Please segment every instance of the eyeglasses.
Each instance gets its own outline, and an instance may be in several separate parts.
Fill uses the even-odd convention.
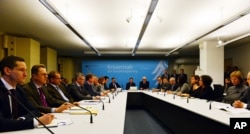
[[[46,73],[42,73],[44,74],[40,74],[38,75],[48,76],[48,74]]]

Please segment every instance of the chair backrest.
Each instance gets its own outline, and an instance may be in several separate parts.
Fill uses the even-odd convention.
[[[213,87],[214,85],[214,100],[217,101],[222,101],[223,99],[224,87],[222,85],[218,84],[214,84]]]

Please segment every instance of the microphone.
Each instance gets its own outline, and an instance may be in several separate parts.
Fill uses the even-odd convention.
[[[107,94],[106,93],[106,97],[108,97],[109,99],[108,103],[111,103],[109,95]]]
[[[104,103],[100,98],[100,100],[102,103],[102,110],[104,110]]]
[[[211,103],[213,102],[211,101],[210,100],[209,106],[209,110],[213,109],[212,108]]]
[[[90,114],[90,123],[94,123],[93,122],[92,112],[89,110],[83,107],[75,105],[76,106],[84,110],[89,112]]]
[[[8,96],[9,95],[16,100],[18,104],[24,108],[31,116],[32,114],[32,118],[33,116],[35,120],[36,120],[45,128],[52,134],[54,134],[54,132],[50,130],[47,126],[38,119],[34,113],[33,113],[23,104],[14,96],[8,91],[7,92]]]

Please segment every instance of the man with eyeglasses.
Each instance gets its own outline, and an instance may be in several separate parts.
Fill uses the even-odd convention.
[[[27,75],[26,70],[27,69],[26,64],[23,58],[15,56],[7,56],[0,61],[0,69],[2,77],[0,79],[0,134],[1,132],[10,131],[14,131],[26,129],[31,129],[41,124],[36,120],[35,120],[34,116],[37,116],[38,118],[42,123],[46,125],[50,123],[54,119],[54,115],[50,114],[47,114],[41,115],[39,111],[37,110],[30,104],[21,87],[17,86],[19,84],[23,84]],[[27,109],[24,108],[26,107]]]
[[[39,65],[34,65],[31,70],[31,75],[32,75],[29,83],[25,84],[24,87],[23,87],[29,100],[33,106],[37,108],[40,112],[47,113],[59,113],[70,108],[72,105],[69,103],[68,102],[56,99],[49,94],[47,90],[47,87],[43,86],[46,84],[47,80],[47,74],[45,65],[41,64],[37,64]]]
[[[49,72],[48,76],[49,84],[47,84],[47,89],[50,95],[55,98],[59,100],[69,102],[75,104],[73,105],[78,105],[78,102],[74,102],[74,101],[70,94],[68,93],[66,88],[64,87],[66,86],[61,85],[61,74],[57,71],[53,71]]]

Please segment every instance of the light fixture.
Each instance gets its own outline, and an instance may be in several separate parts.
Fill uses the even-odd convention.
[[[202,38],[212,33],[212,32],[216,32],[215,31],[220,29],[226,26],[239,19],[249,14],[250,12],[250,8],[247,8],[249,9],[242,11],[244,12],[241,12],[233,17],[229,19],[224,23],[207,32],[206,33],[201,35],[197,37],[185,44],[179,46],[175,48],[169,52],[164,55],[167,56],[168,56],[179,49],[183,47],[191,44],[196,41],[197,41]],[[229,42],[228,40],[225,44],[225,42],[221,44],[221,46],[229,43]]]
[[[217,40],[217,42],[220,46],[223,42],[218,35]]]
[[[41,3],[54,15],[64,24],[76,35],[90,48],[99,56],[101,56],[100,52],[89,43],[85,38],[81,36],[79,32],[71,25],[69,23],[50,3],[46,0],[39,0],[40,2]]]
[[[132,51],[132,56],[134,56],[138,48],[144,34],[145,30],[146,30],[150,20],[155,9],[157,5],[158,1],[159,0],[152,0],[150,4],[149,9],[148,9],[146,17],[143,24],[138,38],[135,46],[133,50]]]
[[[130,16],[126,18],[127,23],[131,23],[130,22],[132,18],[132,16]]]
[[[250,33],[246,33],[248,34],[245,34],[241,36],[235,38],[231,40],[224,42],[222,42],[221,44],[217,43],[219,44],[215,47],[221,47],[231,43],[239,40],[247,37],[250,37]]]

